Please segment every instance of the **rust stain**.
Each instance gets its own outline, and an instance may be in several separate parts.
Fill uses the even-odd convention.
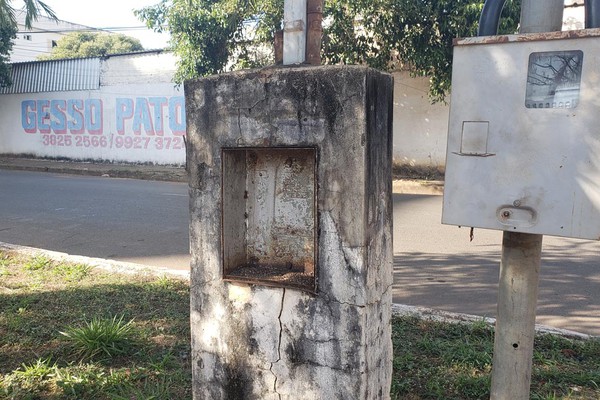
[[[457,38],[453,40],[453,45],[456,46],[471,45],[494,44],[498,44],[516,42],[530,42],[552,40],[570,39],[593,38],[600,37],[600,28],[594,28],[592,29],[575,30],[537,33],[532,33],[513,35],[500,35],[464,38]]]

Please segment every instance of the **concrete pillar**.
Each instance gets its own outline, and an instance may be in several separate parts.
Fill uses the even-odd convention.
[[[190,184],[191,312],[193,387],[194,399],[295,400],[337,399],[388,400],[392,369],[391,319],[392,245],[391,153],[392,147],[392,77],[365,67],[331,66],[273,68],[224,74],[186,82],[185,86]]]
[[[493,360],[491,394],[490,398],[497,400],[529,400],[532,363],[533,347],[535,332],[535,321],[543,235],[538,235],[514,232],[503,232],[502,257],[500,268],[499,289]]]

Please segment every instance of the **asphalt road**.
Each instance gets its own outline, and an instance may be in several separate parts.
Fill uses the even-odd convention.
[[[0,241],[8,243],[47,249],[72,254],[111,259],[172,268],[185,269],[189,268],[188,196],[186,184],[178,183],[29,172],[0,170]]]
[[[475,229],[473,242],[469,241],[469,229],[441,225],[442,196],[394,195],[394,302],[398,303],[484,316],[495,317],[496,311],[498,278],[501,253],[502,232],[482,229]],[[600,242],[570,239],[545,236],[543,240],[542,264],[540,276],[537,317],[538,323],[600,336]]]
[[[125,179],[101,178],[0,170],[0,241],[75,254],[186,270],[189,264],[188,241],[188,197],[186,184]],[[394,194],[394,302],[491,317],[495,316],[501,237],[501,231],[475,230],[474,240],[469,242],[469,229],[441,225],[441,196]],[[596,335],[600,333],[600,242],[545,237],[538,307],[538,322],[557,327]]]

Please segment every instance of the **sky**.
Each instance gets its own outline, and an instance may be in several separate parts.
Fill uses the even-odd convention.
[[[161,0],[97,0],[93,1],[87,0],[44,0],[47,5],[51,7],[59,19],[69,22],[97,28],[135,28],[133,29],[110,29],[110,30],[130,36],[134,37],[140,40],[145,49],[157,49],[166,47],[169,37],[167,33],[159,34],[145,28],[144,24],[133,15],[133,10],[157,4]]]

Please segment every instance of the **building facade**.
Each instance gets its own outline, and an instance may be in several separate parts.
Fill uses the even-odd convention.
[[[30,62],[13,64],[13,87],[0,89],[0,154],[22,155],[79,160],[185,165],[185,109],[183,93],[172,81],[176,62],[172,53],[159,51],[142,52],[95,58]]]
[[[21,11],[16,13],[16,17],[18,26],[18,32],[14,40],[13,49],[10,58],[10,63],[16,63],[32,61],[36,60],[39,55],[48,55],[62,37],[71,32],[76,31],[97,31],[97,29],[82,25],[59,20],[54,20],[44,16],[39,16],[37,20],[33,22],[31,30],[25,27],[25,13]]]

